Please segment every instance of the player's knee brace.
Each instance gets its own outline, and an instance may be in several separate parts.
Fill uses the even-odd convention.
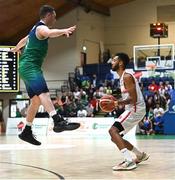
[[[118,129],[120,135],[123,137],[125,135],[123,133],[124,129],[121,123],[117,121],[112,125]]]

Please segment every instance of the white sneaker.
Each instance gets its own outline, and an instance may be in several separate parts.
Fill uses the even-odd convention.
[[[112,169],[115,171],[125,171],[132,170],[136,168],[137,168],[137,166],[135,162],[131,162],[125,161],[123,162],[118,165],[113,167]]]
[[[137,156],[137,159],[135,161],[136,164],[138,164],[142,162],[147,160],[149,157],[149,155],[144,152],[143,152],[141,157],[139,159]]]

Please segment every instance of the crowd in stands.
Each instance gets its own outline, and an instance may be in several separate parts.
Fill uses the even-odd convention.
[[[59,113],[65,117],[93,117],[97,116],[112,117],[118,118],[123,112],[125,107],[121,106],[117,107],[113,112],[109,113],[102,113],[99,107],[99,99],[105,95],[114,95],[117,99],[121,98],[121,94],[119,86],[119,80],[115,79],[111,73],[106,76],[104,81],[99,80],[96,74],[93,74],[91,77],[84,75],[77,74],[76,76],[71,78],[69,82],[70,86],[69,90],[62,91],[60,95],[52,99],[52,101],[58,113]],[[152,79],[151,83],[145,85],[144,82],[140,78],[140,87],[144,96],[146,105],[146,114],[143,120],[139,124],[139,134],[159,134],[163,133],[163,128],[164,124],[162,116],[167,111],[171,98],[171,92],[173,88],[172,84],[167,81],[157,81],[156,79]],[[43,117],[43,113],[45,113],[44,116],[48,116],[47,112],[38,112],[36,117]]]
[[[98,100],[103,96],[107,94],[112,94],[118,98],[120,98],[120,92],[118,80],[114,80],[111,74],[107,76],[103,82],[99,81],[97,76],[94,74],[91,78],[87,76],[79,77],[75,78],[75,84],[74,89],[68,92],[62,92],[62,95],[53,101],[56,108],[59,113],[67,117],[93,117],[98,115],[100,111],[98,104]],[[140,86],[145,99],[146,107],[146,114],[143,120],[139,124],[140,134],[159,134],[163,133],[163,125],[164,123],[162,118],[163,114],[167,111],[171,98],[171,91],[173,90],[173,86],[167,81],[163,82],[163,81],[158,82],[153,79],[148,86],[144,86],[143,82],[140,80]],[[122,112],[124,111],[124,107],[120,107],[116,108],[113,112],[103,114],[103,116],[108,117],[119,117]]]
[[[146,86],[143,85],[143,82],[141,82],[140,86],[145,99],[146,107],[146,115],[144,119],[139,123],[140,131],[141,134],[148,134],[146,135],[153,134],[163,134],[163,130],[164,124],[163,119],[162,117],[167,110],[168,110],[170,101],[171,99],[171,94],[173,90],[173,86],[171,85],[169,81],[164,81],[166,82],[160,81],[156,83],[155,79],[153,79],[151,83]]]

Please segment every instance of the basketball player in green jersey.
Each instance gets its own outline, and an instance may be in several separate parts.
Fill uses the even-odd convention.
[[[49,29],[56,21],[56,14],[54,8],[47,5],[45,5],[40,8],[40,21],[37,23],[35,25],[30,32],[29,35],[20,40],[16,47],[12,49],[12,52],[20,52],[20,49],[24,47],[24,48],[19,60],[19,73],[24,82],[29,96],[31,100],[30,106],[29,106],[26,119],[26,125],[23,131],[19,136],[19,138],[34,145],[38,145],[42,144],[33,136],[31,126],[40,105],[42,104],[46,110],[53,119],[54,123],[54,128],[52,129],[56,132],[61,132],[65,130],[73,130],[79,128],[80,124],[78,123],[69,123],[60,115],[56,112],[51,100],[48,88],[45,80],[43,75],[41,67],[46,56],[48,48],[48,38],[53,38],[58,37],[64,35],[67,37],[69,37],[77,27],[75,26],[65,29]]]

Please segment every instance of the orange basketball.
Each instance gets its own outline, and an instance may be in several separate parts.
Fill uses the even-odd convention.
[[[100,97],[99,104],[99,105],[102,111],[105,112],[112,112],[115,108],[115,104],[116,98],[111,95],[107,95],[103,96],[101,99]]]

